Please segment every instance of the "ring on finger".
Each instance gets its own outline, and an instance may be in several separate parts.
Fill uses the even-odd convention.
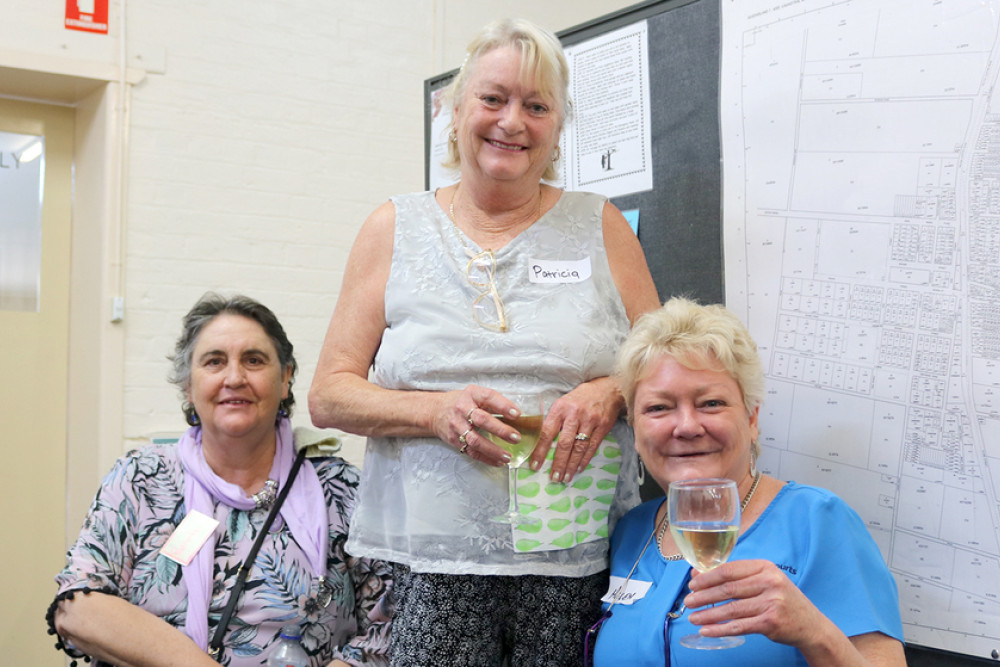
[[[469,444],[467,440],[467,436],[473,429],[470,427],[457,438],[462,445],[463,446],[459,449],[460,453],[466,453],[466,449],[468,448]]]
[[[590,436],[582,432],[578,432],[575,437],[574,439],[577,441],[586,441],[590,439]]]
[[[471,409],[470,409],[466,416],[466,421],[470,424],[468,425],[473,426],[474,424],[472,420],[472,415],[475,410],[478,409],[478,406],[475,406]]]

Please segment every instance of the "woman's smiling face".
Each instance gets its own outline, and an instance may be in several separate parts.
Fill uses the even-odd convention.
[[[740,386],[728,373],[708,364],[696,364],[696,369],[689,368],[669,356],[664,356],[651,364],[636,385],[633,420],[637,449],[645,465],[665,492],[672,481],[697,478],[722,477],[732,479],[739,483],[748,475],[751,456],[751,442],[758,437],[758,408],[749,415],[744,404]]]
[[[522,79],[520,51],[510,46],[495,49],[480,56],[475,62],[463,98],[455,108],[455,128],[461,159],[463,179],[478,176],[504,181],[523,179],[526,184],[537,184],[551,161],[561,126],[561,116],[554,100],[545,97],[536,90],[533,78]]]
[[[290,369],[282,369],[273,343],[261,325],[254,320],[238,315],[223,313],[214,318],[202,329],[194,345],[188,397],[201,421],[204,437],[210,439],[222,438],[258,437],[273,430],[280,403],[288,394],[288,384],[291,374]]]

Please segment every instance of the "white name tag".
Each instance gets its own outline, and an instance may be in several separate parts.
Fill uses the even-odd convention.
[[[195,510],[191,510],[173,532],[159,552],[163,555],[183,566],[188,565],[198,551],[202,547],[218,525],[219,521]]]
[[[533,283],[574,283],[588,280],[591,276],[591,259],[587,257],[580,260],[547,260],[531,259],[529,266],[529,280]]]
[[[651,582],[640,581],[633,579],[627,580],[623,577],[611,576],[609,590],[602,599],[602,602],[630,605],[645,596],[651,586]]]

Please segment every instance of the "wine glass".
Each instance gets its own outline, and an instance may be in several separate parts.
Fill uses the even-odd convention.
[[[541,520],[523,514],[519,511],[516,488],[517,480],[517,470],[528,458],[538,442],[544,416],[543,398],[538,394],[506,394],[507,398],[516,404],[521,415],[515,419],[505,415],[493,415],[514,428],[522,435],[518,443],[511,443],[496,435],[488,432],[482,431],[491,441],[509,453],[508,472],[509,506],[505,513],[491,518],[494,522],[514,525],[535,524]]]
[[[736,483],[729,479],[693,479],[670,483],[668,494],[668,519],[670,530],[676,545],[687,562],[699,572],[706,572],[723,563],[728,559],[736,543],[740,525],[741,513],[740,500]],[[706,637],[699,634],[693,634],[680,637],[680,645],[690,648],[705,649],[728,648],[744,644],[744,636]]]

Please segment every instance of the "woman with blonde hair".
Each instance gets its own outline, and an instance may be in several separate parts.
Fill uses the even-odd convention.
[[[569,111],[567,64],[556,36],[526,21],[508,20],[488,25],[473,42],[452,89],[453,120],[449,136],[450,163],[460,171],[460,182],[436,191],[394,197],[369,216],[355,242],[310,394],[313,423],[368,436],[358,510],[352,523],[349,552],[393,562],[396,607],[391,652],[393,665],[498,665],[506,655],[514,664],[579,665],[583,632],[599,614],[599,596],[606,586],[607,530],[614,520],[638,501],[637,468],[629,430],[619,418],[624,403],[612,373],[614,354],[634,319],[659,303],[640,245],[620,212],[601,195],[564,192],[542,181],[555,175],[560,131]],[[489,520],[508,506],[507,452],[488,438],[489,434],[514,444],[522,434],[500,418],[518,415],[513,395],[528,393],[558,395],[547,411],[529,468],[547,474],[546,490],[534,499],[540,513],[569,504],[568,490],[609,435],[622,453],[612,464],[621,471],[613,502],[589,540],[552,543],[514,537],[518,529]],[[546,458],[558,436],[551,464]]]
[[[597,632],[594,666],[631,665],[720,665],[905,666],[896,584],[863,522],[847,504],[826,489],[777,480],[758,470],[758,413],[764,394],[764,376],[754,340],[736,316],[719,304],[703,306],[682,298],[672,298],[660,309],[644,315],[636,324],[618,355],[618,372],[642,462],[666,494],[673,482],[720,477],[735,481],[743,505],[738,540],[728,561],[700,574],[684,561],[668,526],[667,503],[660,497],[635,508],[618,523],[612,538],[611,573],[615,582],[605,601],[605,613],[588,637],[588,650]],[[700,650],[683,647],[679,638],[697,632],[708,637],[746,636],[743,644],[723,650]]]

